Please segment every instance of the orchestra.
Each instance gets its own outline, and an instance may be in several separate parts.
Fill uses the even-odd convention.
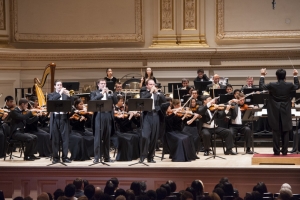
[[[255,92],[246,95],[242,92],[250,88],[271,90],[269,85],[265,85],[262,78],[267,74],[263,69],[261,73],[260,88],[254,85],[253,77],[247,77],[245,86],[234,89],[233,85],[221,83],[219,74],[215,74],[212,78],[212,84],[207,85],[206,89],[202,91],[189,84],[189,80],[185,78],[181,79],[182,86],[173,89],[182,90],[187,90],[186,98],[173,99],[162,92],[158,87],[157,80],[153,74],[153,70],[148,67],[142,75],[140,83],[140,98],[146,98],[153,99],[152,110],[143,112],[127,110],[128,99],[134,97],[127,94],[122,82],[114,76],[111,68],[106,69],[106,77],[97,81],[97,90],[90,92],[90,100],[105,100],[113,102],[113,108],[108,112],[89,112],[80,97],[73,96],[68,89],[62,87],[62,81],[58,80],[54,82],[54,91],[46,96],[44,100],[72,100],[73,108],[70,113],[58,112],[47,113],[46,106],[39,106],[40,99],[34,96],[30,97],[30,101],[21,98],[17,107],[14,103],[14,97],[6,96],[4,106],[0,111],[1,124],[6,123],[10,126],[10,138],[22,140],[27,140],[24,160],[33,161],[41,157],[51,157],[54,164],[60,161],[58,153],[60,140],[62,140],[62,162],[81,161],[93,159],[93,163],[106,162],[111,162],[110,151],[111,143],[117,150],[116,161],[128,161],[138,159],[141,164],[146,158],[148,163],[155,163],[154,157],[159,141],[163,148],[167,148],[172,161],[183,162],[198,159],[197,153],[203,151],[202,142],[204,147],[204,156],[208,156],[212,148],[211,137],[214,132],[225,140],[225,155],[234,155],[238,154],[233,150],[235,137],[239,133],[244,135],[246,154],[253,154],[250,148],[253,138],[251,126],[243,121],[243,115],[249,109],[254,108],[253,103],[247,101]],[[286,132],[290,128],[283,125],[275,129],[274,144],[274,155],[287,154]],[[195,81],[210,81],[203,69],[198,69]],[[278,141],[282,130],[284,131],[284,141],[282,150],[280,150]],[[107,89],[106,82],[114,82],[114,91]],[[0,146],[0,157],[5,156],[5,145]],[[223,89],[225,93],[217,94],[209,94],[216,89]],[[0,132],[0,143],[5,144],[5,134]],[[219,103],[222,95],[227,95],[228,102]],[[296,83],[290,90],[297,90],[297,72],[294,73]],[[20,120],[25,120],[25,126],[20,124]],[[39,153],[38,158],[33,155]],[[274,124],[274,120],[268,122]],[[224,127],[223,121],[227,122]]]

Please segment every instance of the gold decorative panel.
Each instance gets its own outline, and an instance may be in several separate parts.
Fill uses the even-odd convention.
[[[0,30],[4,30],[6,29],[5,24],[5,0],[0,0]]]
[[[19,42],[46,43],[100,43],[133,42],[144,42],[143,23],[143,0],[129,0],[124,3],[123,0],[112,0],[108,1],[90,0],[88,4],[84,1],[64,0],[66,1],[54,0],[49,1],[29,0],[25,1],[21,0],[11,0],[11,14],[12,42]]]
[[[294,41],[299,41],[300,37],[300,30],[299,26],[300,20],[300,14],[298,10],[300,5],[300,1],[296,0],[284,1],[286,0],[278,0],[275,8],[273,11],[271,1],[250,0],[252,1],[226,0],[216,0],[217,6],[216,16],[217,22],[217,27],[216,25],[217,32],[216,37],[218,41],[230,41],[236,43],[236,41],[249,42],[249,41],[258,40],[268,42],[276,40],[278,42]]]
[[[183,13],[184,19],[183,18],[184,23],[184,30],[196,30],[197,28],[197,1],[195,0],[184,0],[184,9],[183,7],[184,15]]]
[[[160,6],[160,20],[161,30],[173,30],[174,28],[174,11],[173,9],[174,5],[174,0],[160,0],[161,5]]]

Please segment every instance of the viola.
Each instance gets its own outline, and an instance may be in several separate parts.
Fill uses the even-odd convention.
[[[128,113],[126,112],[115,112],[114,115],[114,117],[121,118],[127,118],[128,117]]]

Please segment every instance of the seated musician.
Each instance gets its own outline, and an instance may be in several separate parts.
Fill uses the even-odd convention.
[[[133,129],[133,122],[135,126],[139,124],[135,123],[139,118],[139,114],[140,113],[131,111],[132,112],[125,112],[124,102],[124,98],[121,96],[117,96],[118,101],[116,105],[115,103],[114,110],[114,116],[116,124],[116,131],[118,139],[118,151],[116,159],[118,161],[130,161],[139,158],[139,133]]]
[[[204,70],[202,69],[198,69],[197,72],[198,76],[193,80],[196,81],[209,81],[209,79],[205,73],[204,75]]]
[[[11,119],[10,126],[10,137],[13,139],[23,141],[25,145],[24,160],[27,161],[33,161],[40,158],[34,156],[35,148],[36,150],[37,140],[37,136],[32,134],[28,133],[25,132],[25,123],[31,123],[37,120],[37,119],[36,115],[35,118],[32,113],[33,112],[27,112],[23,114],[27,109],[28,105],[28,100],[21,98],[19,101],[19,105],[15,109],[10,112]]]
[[[215,133],[224,139],[225,139],[226,149],[225,155],[236,155],[236,152],[233,152],[232,149],[234,146],[233,139],[230,130],[225,128],[218,127],[218,126],[214,124],[215,122],[212,117],[214,116],[216,120],[218,117],[219,119],[224,118],[229,111],[231,105],[227,105],[225,111],[224,109],[219,111],[218,107],[215,103],[215,99],[213,99],[209,96],[206,96],[208,95],[202,97],[203,103],[203,105],[199,107],[198,112],[202,117],[200,120],[202,120],[203,124],[202,133],[204,148],[204,156],[208,156],[209,154],[209,149],[211,145],[211,136],[214,132]],[[214,108],[216,110],[211,112],[210,107]]]
[[[202,101],[200,100],[199,99],[198,90],[194,89],[191,91],[192,98],[196,100],[196,104],[198,105],[202,105]]]
[[[194,160],[197,158],[194,145],[193,139],[189,136],[185,134],[182,133],[182,121],[181,116],[177,116],[173,111],[169,105],[168,108],[166,112],[165,123],[166,126],[165,131],[165,139],[167,143],[167,146],[169,150],[170,156],[173,162],[182,162]],[[173,102],[175,106],[176,107],[173,108],[180,107],[180,102],[178,99],[174,99]]]
[[[232,94],[233,94],[233,88],[231,84],[227,84],[226,87],[226,94],[229,94],[227,95]]]
[[[123,96],[124,98],[125,94],[126,93],[122,92],[122,84],[121,82],[117,82],[115,85],[115,92],[113,94],[113,98],[112,96],[113,100],[113,104],[117,104],[118,100],[117,101],[117,96]]]
[[[213,77],[213,83],[208,85],[207,84],[206,90],[208,93],[210,89],[225,89],[226,87],[226,86],[219,83],[220,79],[220,76],[217,74],[216,73]]]
[[[248,154],[252,154],[254,153],[250,150],[251,144],[251,131],[250,127],[246,124],[242,122],[243,115],[248,106],[249,105],[245,104],[245,98],[243,93],[240,93],[238,98],[229,101],[229,104],[235,103],[234,109],[231,110],[231,119],[229,125],[229,129],[231,132],[233,138],[235,138],[238,132],[244,135],[246,146],[246,153]]]
[[[246,85],[245,85],[241,88],[241,92],[242,91],[247,88],[257,88],[259,87],[252,85],[254,84],[254,80],[253,77],[248,76],[246,79]]]
[[[93,113],[87,112],[87,110],[84,106],[83,101],[79,98],[74,101],[74,109],[70,118],[70,123],[72,127],[71,132],[69,136],[69,148],[71,155],[70,160],[80,161],[89,160],[91,159],[89,158],[94,156],[94,140],[93,133],[87,130],[86,131],[85,124],[89,117],[90,118],[91,118]]]
[[[182,80],[182,87],[178,88],[181,90],[188,90],[189,91],[190,90],[189,81],[188,79],[184,78]]]
[[[52,150],[50,137],[50,133],[47,132],[39,128],[39,121],[44,117],[43,114],[45,110],[42,110],[38,105],[38,100],[36,96],[31,96],[30,99],[29,104],[30,106],[29,107],[30,109],[34,109],[38,111],[43,112],[37,116],[35,121],[31,121],[33,122],[29,124],[26,124],[25,132],[32,134],[37,136],[37,149],[36,149],[39,154],[39,157],[50,157],[52,153]]]
[[[241,91],[240,89],[235,89],[233,92],[234,98],[237,99],[239,98],[239,93],[240,95]]]

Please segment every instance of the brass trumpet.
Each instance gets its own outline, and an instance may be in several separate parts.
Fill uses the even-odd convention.
[[[113,95],[113,91],[108,89],[109,88],[105,88],[103,89],[105,94],[106,93],[109,95]]]

